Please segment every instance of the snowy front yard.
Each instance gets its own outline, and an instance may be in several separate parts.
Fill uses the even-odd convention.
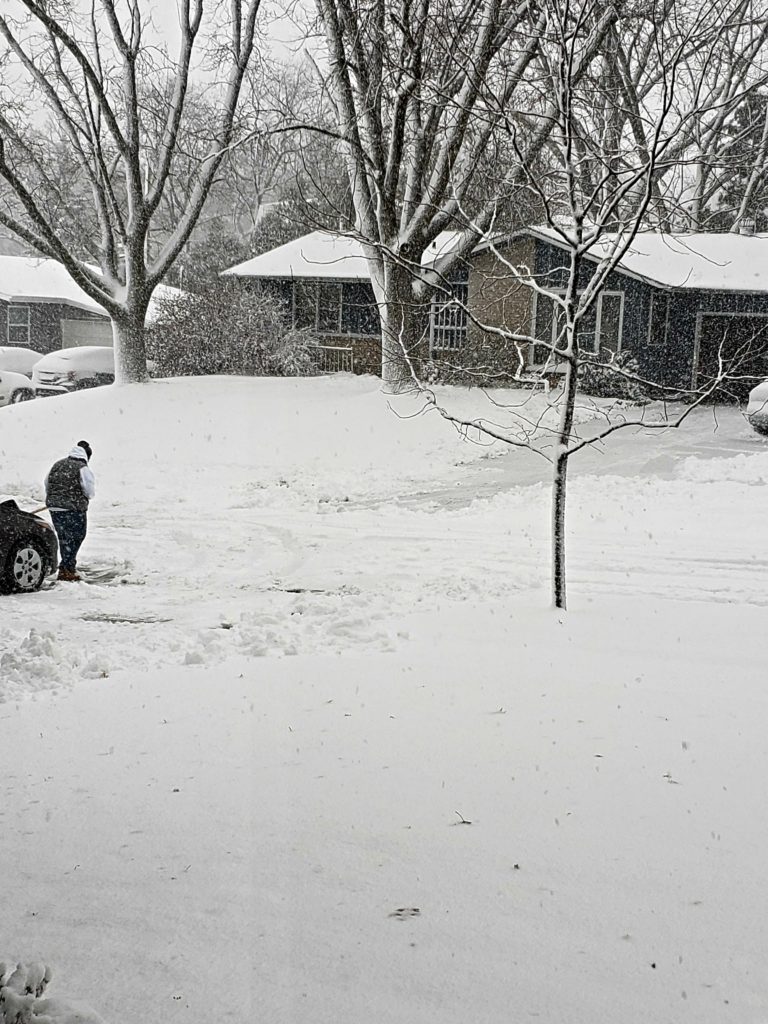
[[[548,467],[536,456],[463,443],[438,417],[395,416],[370,379],[186,380],[99,391],[0,411],[0,492],[34,508],[46,468],[81,436],[92,442],[98,493],[81,562],[114,573],[105,585],[58,585],[35,596],[3,598],[0,613],[0,854],[5,871],[0,954],[54,964],[56,993],[91,1003],[112,1024],[164,1021],[504,1023],[510,1020],[760,1022],[768,1020],[768,928],[762,892],[768,828],[759,781],[768,770],[768,698],[765,687],[768,447],[735,412],[701,413],[682,431],[648,438],[627,432],[573,466],[569,542],[571,612],[560,616],[548,610]],[[456,393],[449,400],[485,412],[480,394]]]

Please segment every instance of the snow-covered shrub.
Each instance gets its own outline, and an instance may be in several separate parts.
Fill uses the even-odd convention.
[[[467,379],[467,375],[463,369],[443,361],[435,359],[430,359],[423,362],[420,375],[423,382],[429,386],[441,384],[464,385],[473,383]]]
[[[37,962],[25,962],[0,961],[0,1024],[105,1024],[102,1017],[89,1007],[56,998],[47,998],[44,994],[51,979],[51,970],[47,965]]]
[[[595,397],[614,398],[637,402],[645,401],[648,397],[647,391],[639,379],[640,371],[636,360],[628,353],[620,353],[614,356],[609,365],[607,354],[603,353],[598,357],[583,356],[583,361],[579,369],[579,388],[582,393]]]
[[[295,330],[287,324],[282,306],[276,298],[260,290],[249,291],[240,287],[218,283],[202,292],[159,301],[160,312],[149,333],[147,354],[156,363],[156,376],[180,376],[218,374],[234,374],[256,376],[299,376],[317,373],[314,355],[316,340],[310,332]]]
[[[475,365],[471,363],[464,365],[458,365],[439,359],[432,358],[422,362],[420,366],[420,380],[430,386],[442,384],[485,388],[519,386],[526,386],[511,370],[491,365]]]

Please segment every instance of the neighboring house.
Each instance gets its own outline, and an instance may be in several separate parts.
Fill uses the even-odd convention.
[[[40,257],[0,255],[0,344],[22,346],[45,354],[58,349],[84,345],[113,345],[111,322],[105,310],[77,286],[59,261]],[[154,294],[180,294],[177,290],[161,285]]]
[[[668,234],[640,232],[616,269],[608,277],[601,295],[583,325],[581,343],[584,349],[632,353],[644,377],[676,387],[692,387],[715,372],[720,347],[726,358],[750,348],[741,372],[768,375],[768,236],[747,232],[736,234]],[[550,291],[565,292],[568,253],[553,229],[532,227],[492,246],[484,242],[473,255],[470,279],[470,309],[473,279],[477,296],[473,308],[484,311],[483,323],[502,324],[546,341],[555,338],[559,326],[552,301],[527,289],[505,290],[502,283],[512,277],[504,262],[530,267],[535,280]],[[493,362],[495,339],[470,326],[468,333],[474,359],[482,353]],[[509,305],[514,294],[518,302],[506,317],[495,315],[488,299],[495,287]],[[525,354],[528,369],[542,365],[550,355],[544,346],[530,346]],[[611,244],[611,236],[606,236],[595,250],[596,259]],[[594,260],[588,260],[584,270],[584,285],[594,270]]]
[[[750,372],[768,372],[764,354],[768,340],[768,234],[671,234],[641,233],[610,277],[584,325],[580,343],[591,351],[632,352],[644,376],[676,387],[690,386],[713,370],[721,344],[728,353],[747,343],[762,351]],[[492,330],[498,328],[552,341],[559,325],[553,302],[517,280],[510,267],[526,268],[541,286],[553,292],[565,292],[568,253],[556,232],[548,228],[529,228],[502,239],[482,242],[451,278],[452,301],[442,293],[433,298],[423,356],[460,366],[520,373],[543,367],[550,355],[545,345],[518,346]],[[223,272],[265,286],[281,297],[294,326],[312,328],[327,345],[349,352],[349,368],[376,373],[380,368],[380,329],[368,268],[360,243],[353,239],[324,232],[314,232]],[[423,264],[430,267],[437,251],[446,252],[453,236],[447,233],[424,255]],[[594,260],[585,260],[584,285],[594,269]],[[610,245],[610,235],[600,245]]]
[[[284,306],[288,320],[296,328],[310,330],[320,338],[329,354],[328,366],[341,369],[354,369],[358,372],[380,372],[381,357],[380,324],[367,262],[360,243],[354,239],[321,231],[315,231],[224,271],[222,276],[234,276],[246,282],[254,281],[280,299]]]

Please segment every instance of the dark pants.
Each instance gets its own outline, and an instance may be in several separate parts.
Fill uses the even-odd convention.
[[[78,511],[51,511],[52,522],[58,538],[60,554],[60,569],[73,572],[76,570],[76,560],[78,552],[85,538],[87,530],[87,513]]]

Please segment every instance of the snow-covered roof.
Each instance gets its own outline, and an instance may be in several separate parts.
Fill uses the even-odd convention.
[[[768,234],[737,234],[640,232],[620,262],[618,269],[663,287],[748,292],[768,292]],[[590,253],[598,260],[608,254],[617,236],[606,233]],[[550,227],[536,227],[527,232],[559,245],[563,245],[562,238]]]
[[[106,315],[104,309],[86,294],[70,277],[63,264],[55,260],[41,257],[17,256],[0,256],[0,299],[16,303],[43,302],[62,302],[101,315]]]
[[[0,300],[15,303],[64,303],[103,316],[108,316],[107,312],[78,286],[70,276],[62,263],[49,258],[40,257],[0,255]],[[158,285],[152,299],[182,294],[179,290],[165,285]],[[151,302],[148,318],[152,319],[154,306]]]
[[[362,244],[355,238],[323,231],[314,231],[226,270],[223,274],[246,277],[289,278],[321,278],[367,280],[370,275]]]
[[[667,234],[645,231],[637,236],[619,264],[619,270],[663,287],[753,292],[768,292],[768,234]],[[225,275],[265,278],[314,278],[368,280],[370,275],[362,244],[358,239],[325,231],[315,231],[224,271]],[[459,232],[447,231],[438,235],[422,256],[422,265],[431,266],[439,256],[445,256],[457,243]],[[562,237],[551,227],[536,227],[516,232],[514,236],[531,235],[562,246]],[[614,235],[606,234],[593,247],[592,254],[597,260],[608,254],[615,239]],[[485,249],[491,243],[486,240],[475,251]]]
[[[222,274],[244,277],[273,278],[320,278],[350,280],[369,280],[370,272],[362,244],[357,238],[318,230],[310,233],[226,270]],[[430,266],[437,257],[445,255],[456,242],[459,232],[446,231],[439,234],[422,256],[422,265]]]

